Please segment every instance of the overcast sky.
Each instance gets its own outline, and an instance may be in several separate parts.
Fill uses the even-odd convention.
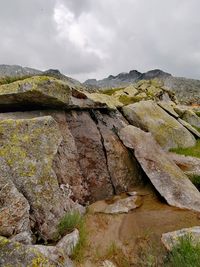
[[[63,73],[82,81],[88,78],[101,78],[113,74],[136,69],[142,72],[155,68],[159,68],[175,75],[196,78],[200,79],[200,0],[194,0],[0,0],[0,64],[16,64],[45,70],[51,68],[59,69]]]

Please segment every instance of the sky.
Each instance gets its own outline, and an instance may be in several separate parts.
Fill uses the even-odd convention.
[[[0,64],[14,64],[44,70],[52,68],[59,69],[62,73],[82,81],[91,78],[101,79],[111,74],[115,75],[121,72],[127,72],[134,69],[143,72],[153,69],[158,68],[177,76],[200,79],[200,0],[194,0],[0,0]]]

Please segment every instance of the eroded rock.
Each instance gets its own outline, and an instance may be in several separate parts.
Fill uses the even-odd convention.
[[[136,158],[158,192],[166,199],[167,203],[171,205],[176,207],[188,209],[200,212],[200,194],[199,192],[187,177],[177,166],[166,154],[162,149],[159,144],[155,141],[151,133],[147,133],[138,128],[131,126],[127,126],[120,131],[120,137],[126,147],[133,149]]]

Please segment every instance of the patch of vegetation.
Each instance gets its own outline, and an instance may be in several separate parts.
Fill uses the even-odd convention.
[[[123,267],[130,267],[131,265],[129,259],[125,254],[122,249],[118,246],[117,246],[115,242],[112,242],[110,245],[103,254],[104,255],[100,255],[98,252],[98,261],[101,260],[101,261],[108,260],[114,263],[118,266]]]
[[[121,95],[119,98],[119,100],[122,104],[127,105],[137,102],[139,102],[139,99],[136,97],[132,97],[125,95]]]
[[[197,116],[199,116],[200,118],[200,112],[195,112]]]
[[[22,80],[32,77],[29,75],[25,75],[27,76],[24,76],[20,77],[22,76],[11,77],[7,76],[3,77],[0,78],[0,85],[8,84],[12,83],[16,81]]]
[[[182,154],[182,155],[195,157],[200,158],[200,139],[197,139],[196,145],[192,147],[184,148],[174,148],[169,150],[172,152],[174,152],[178,154]]]
[[[111,96],[112,95],[117,91],[124,89],[124,87],[120,88],[114,88],[106,89],[99,91],[103,94],[110,95]]]
[[[193,125],[191,126],[194,128],[199,132],[200,132],[200,128]]]
[[[200,191],[200,176],[198,175],[192,175],[190,178],[191,182],[196,186],[199,191]]]
[[[199,267],[200,265],[200,242],[195,244],[194,243],[192,237],[189,235],[187,235],[187,236],[179,238],[179,242],[178,243],[172,250],[169,254],[168,257],[167,262],[165,266],[168,267]]]
[[[75,211],[71,212],[69,212],[65,214],[63,218],[61,220],[58,226],[58,230],[60,235],[62,236],[67,234],[71,232],[81,224],[82,224],[82,222],[83,218],[79,212]]]

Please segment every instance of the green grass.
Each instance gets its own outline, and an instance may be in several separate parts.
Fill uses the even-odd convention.
[[[60,235],[65,235],[71,232],[76,228],[82,223],[82,217],[79,212],[75,212],[77,211],[73,212],[67,212],[61,220],[58,226],[58,230]]]
[[[178,154],[182,154],[182,155],[195,157],[200,158],[200,139],[197,139],[196,145],[192,147],[184,148],[178,148],[170,149],[171,152],[174,152]]]
[[[172,250],[169,254],[168,257],[168,259],[165,266],[170,267],[199,267],[200,265],[200,243],[194,244],[193,241],[192,237],[189,235],[181,238],[180,237],[178,243]]]
[[[200,112],[198,111],[199,112],[195,112],[197,116],[199,116],[200,118]]]
[[[191,182],[198,188],[199,191],[200,189],[200,176],[198,175],[192,175],[190,178]]]

